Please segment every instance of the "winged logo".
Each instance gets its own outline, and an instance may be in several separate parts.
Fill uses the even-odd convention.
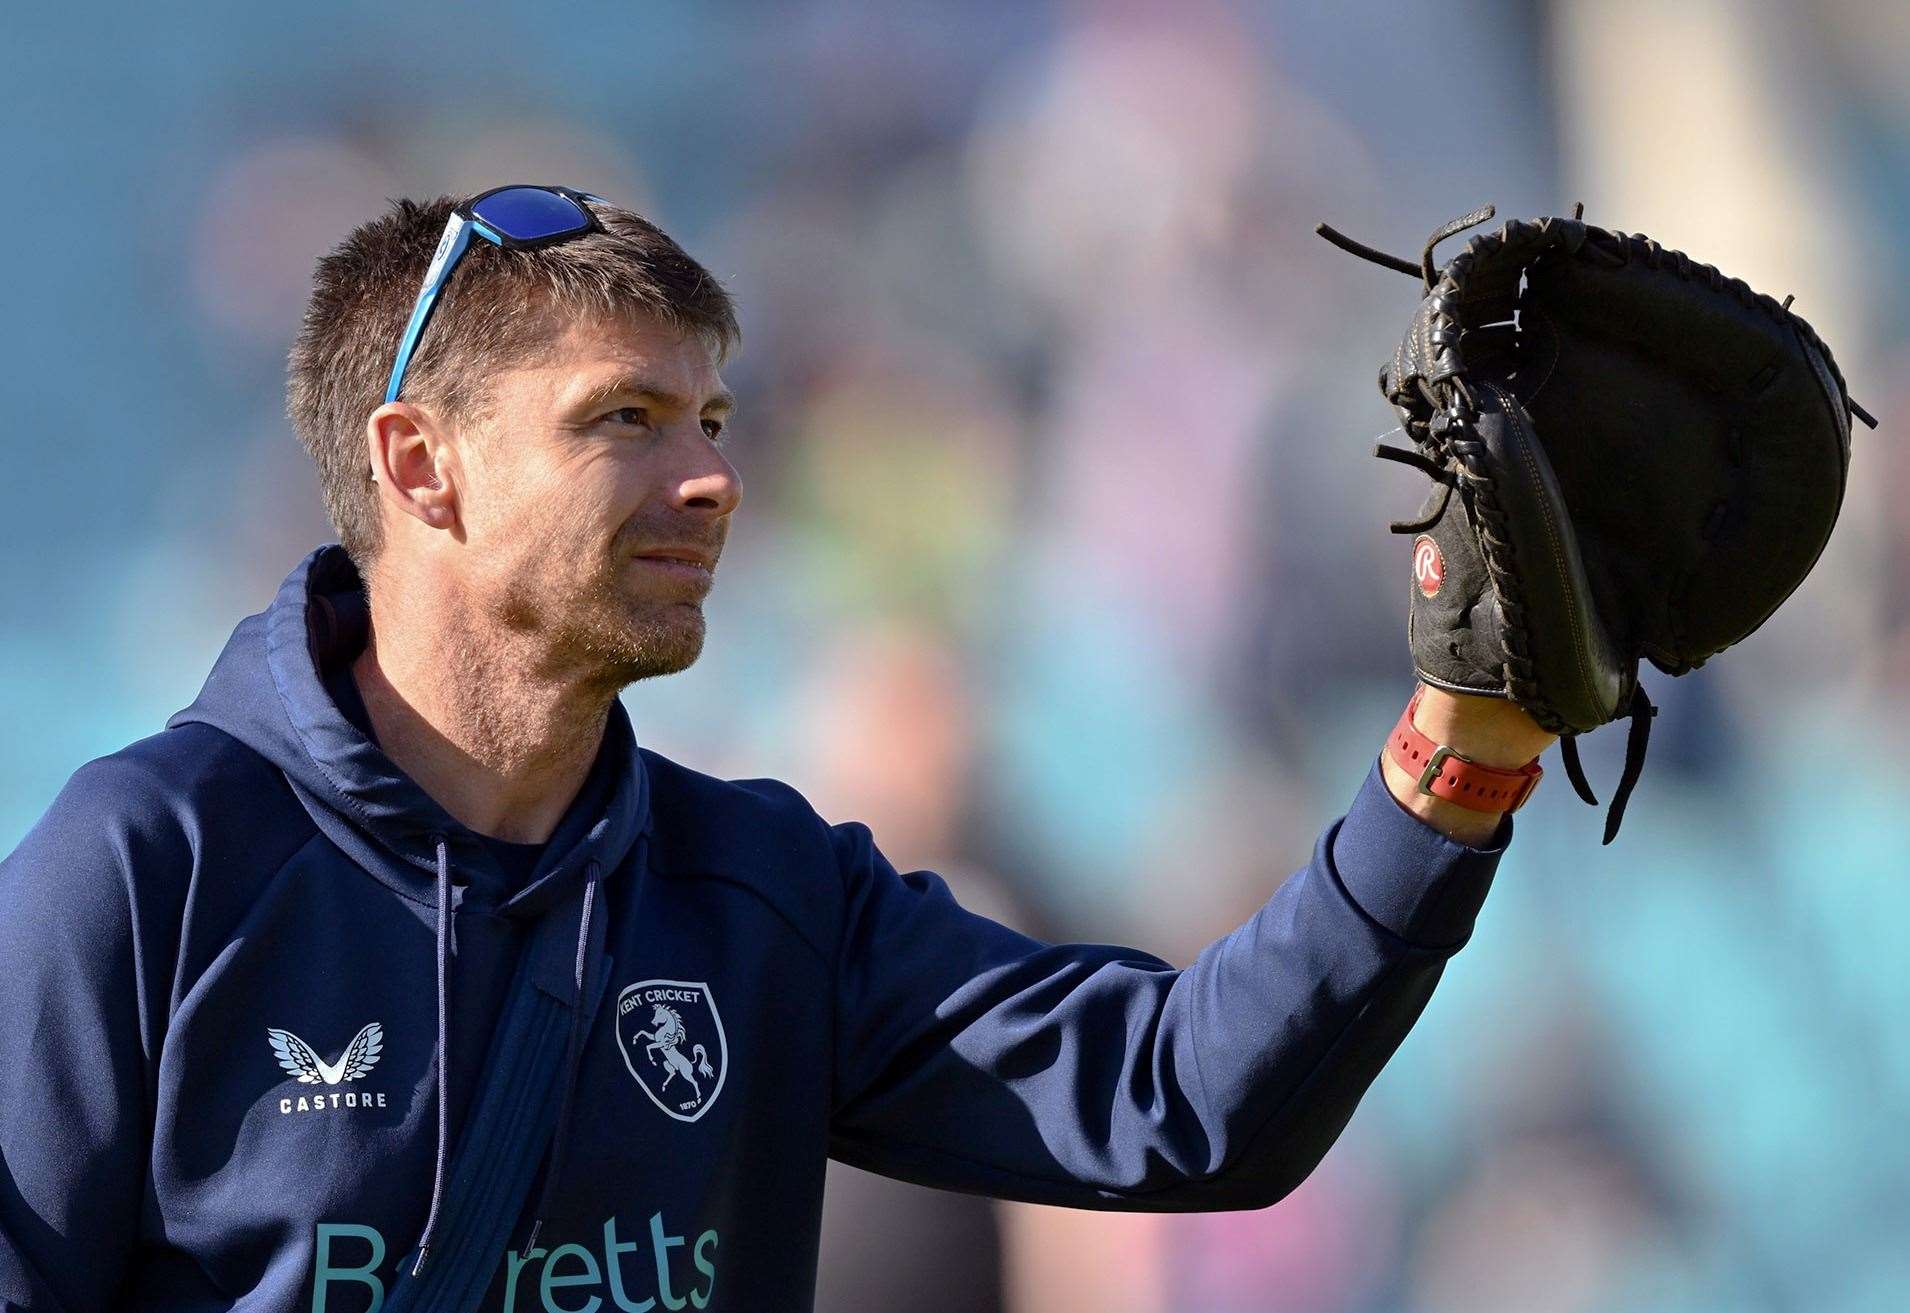
[[[381,1023],[375,1021],[363,1027],[352,1040],[337,1064],[326,1064],[310,1045],[291,1032],[277,1028],[268,1028],[269,1041],[281,1067],[301,1083],[335,1085],[363,1077],[377,1064],[382,1050],[383,1036]]]

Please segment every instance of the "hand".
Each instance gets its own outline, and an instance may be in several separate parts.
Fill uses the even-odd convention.
[[[1510,700],[1485,696],[1456,694],[1427,685],[1414,714],[1414,726],[1437,743],[1445,744],[1482,765],[1510,768],[1526,765],[1557,740],[1555,736],[1540,728],[1528,713]],[[1456,841],[1477,847],[1487,846],[1499,832],[1503,814],[1474,811],[1418,791],[1416,779],[1381,753],[1381,769],[1389,790],[1405,809]]]

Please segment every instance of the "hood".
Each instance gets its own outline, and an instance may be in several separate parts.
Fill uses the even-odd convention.
[[[342,714],[325,686],[324,673],[361,652],[369,632],[369,612],[358,571],[342,547],[334,544],[315,549],[287,576],[268,608],[239,622],[194,702],[168,720],[168,727],[200,721],[237,738],[278,766],[320,830],[357,864],[403,897],[433,905],[441,839],[464,901],[497,902],[508,915],[536,915],[564,896],[594,862],[603,873],[614,871],[649,824],[649,785],[627,713],[619,700],[611,704],[599,754],[581,790],[553,832],[531,882],[504,901],[506,876],[481,838],[449,814]]]
[[[599,753],[580,790],[553,832],[530,882],[513,894],[488,846],[425,793],[339,710],[325,684],[325,672],[361,652],[369,632],[369,611],[358,571],[341,547],[329,544],[314,551],[287,577],[268,609],[239,623],[194,703],[168,720],[168,727],[200,721],[237,738],[276,764],[318,827],[354,862],[402,897],[434,907],[437,1009],[437,1145],[431,1201],[411,1276],[422,1273],[446,1213],[451,1130],[450,1091],[454,1064],[450,1023],[455,916],[464,906],[493,907],[504,917],[527,918],[543,913],[582,887],[569,991],[569,1018],[558,1116],[550,1144],[545,1186],[531,1230],[532,1246],[551,1205],[567,1149],[594,963],[602,957],[602,932],[592,933],[599,883],[645,834],[649,821],[647,776],[622,703],[612,700]]]

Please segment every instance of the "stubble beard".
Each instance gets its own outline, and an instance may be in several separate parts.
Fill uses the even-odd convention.
[[[507,628],[523,633],[545,635],[539,664],[551,673],[561,673],[612,695],[636,681],[681,672],[698,660],[705,640],[706,624],[700,602],[637,596],[626,576],[623,556],[600,558],[582,578],[572,571],[537,571],[510,584],[499,602],[500,617]]]
[[[691,666],[700,656],[706,636],[706,623],[700,602],[670,601],[635,597],[614,566],[593,576],[570,610],[570,619],[560,628],[560,648],[584,667],[594,670],[597,682],[620,689],[640,680],[677,673]]]

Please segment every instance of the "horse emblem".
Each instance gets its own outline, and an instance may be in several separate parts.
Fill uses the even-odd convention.
[[[620,1052],[629,1071],[653,1102],[672,1119],[696,1122],[719,1095],[727,1073],[727,1045],[721,1021],[707,983],[670,980],[650,980],[627,986],[620,994],[616,1011]]]

